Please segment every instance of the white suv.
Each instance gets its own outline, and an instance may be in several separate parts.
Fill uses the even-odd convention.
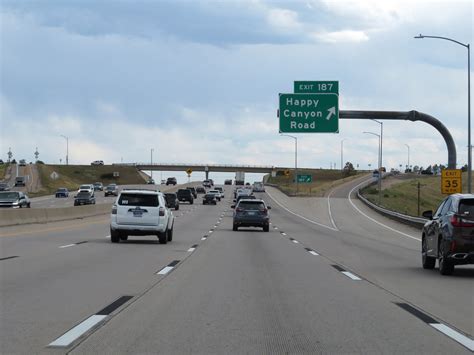
[[[122,190],[112,208],[110,230],[111,242],[116,243],[122,240],[126,241],[129,235],[155,235],[158,237],[160,244],[165,244],[173,238],[174,217],[170,209],[166,208],[166,202],[162,193],[157,191],[134,189],[132,190]]]

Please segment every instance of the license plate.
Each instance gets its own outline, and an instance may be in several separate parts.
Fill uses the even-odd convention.
[[[134,211],[133,214],[134,217],[142,217],[143,213],[140,211]]]
[[[256,212],[255,212],[249,211],[251,212],[247,212],[248,215],[256,215]]]

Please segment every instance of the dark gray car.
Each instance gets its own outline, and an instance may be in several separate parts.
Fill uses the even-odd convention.
[[[237,204],[232,206],[234,208],[233,219],[233,230],[237,231],[239,227],[262,227],[264,232],[269,232],[269,222],[270,220],[268,210],[272,208],[266,205],[263,200],[255,199],[241,199]]]
[[[441,274],[448,275],[453,273],[455,265],[470,264],[474,264],[474,194],[454,194],[446,198],[440,205],[433,216],[433,211],[424,211],[422,215],[430,220],[424,224],[422,235],[422,264],[424,269],[434,269],[437,258],[439,261],[439,270]]]

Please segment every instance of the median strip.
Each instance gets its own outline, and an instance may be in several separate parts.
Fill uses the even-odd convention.
[[[427,314],[423,312],[406,303],[394,303],[398,306],[419,319],[452,339],[465,347],[471,351],[474,351],[474,340],[455,330],[449,327],[444,324],[438,322],[433,318]]]
[[[89,317],[77,325],[55,340],[48,345],[50,347],[66,347],[70,346],[73,342],[82,336],[87,332],[98,325],[100,323],[115,310],[133,298],[133,296],[123,296],[118,299],[95,314]]]

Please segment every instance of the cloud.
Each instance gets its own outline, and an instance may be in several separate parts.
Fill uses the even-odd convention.
[[[360,42],[364,42],[369,40],[369,36],[363,31],[344,30],[342,31],[331,32],[325,33],[314,33],[310,35],[317,40],[323,42],[331,43]]]
[[[267,20],[270,25],[278,31],[288,32],[300,31],[302,28],[302,24],[298,20],[298,14],[294,11],[278,8],[273,8],[275,9],[270,9],[267,15]]]

